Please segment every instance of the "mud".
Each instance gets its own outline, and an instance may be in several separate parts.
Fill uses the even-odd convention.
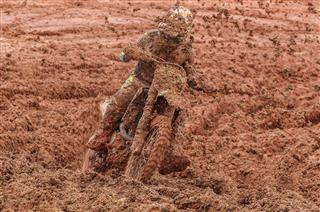
[[[319,211],[320,203],[320,53],[320,11],[319,2],[315,0],[287,1],[180,1],[184,5],[197,10],[195,25],[195,68],[204,75],[208,93],[190,90],[186,94],[190,99],[190,107],[183,113],[182,124],[178,127],[176,138],[182,144],[179,150],[191,161],[190,166],[183,172],[166,175],[156,174],[147,185],[123,177],[101,176],[94,173],[83,176],[80,172],[86,142],[97,126],[99,118],[98,102],[115,93],[134,67],[134,61],[127,64],[116,61],[116,56],[127,43],[136,41],[145,31],[154,27],[157,16],[162,15],[176,1],[119,1],[113,2],[106,0],[54,0],[16,1],[1,1],[0,77],[0,210],[67,210],[169,210],[289,211]]]

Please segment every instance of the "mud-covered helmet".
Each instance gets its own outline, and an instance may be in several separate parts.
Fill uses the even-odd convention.
[[[172,37],[176,37],[185,38],[189,36],[192,32],[192,26],[194,17],[191,11],[187,8],[181,6],[177,6],[172,8],[171,8],[165,16],[159,19],[159,23],[158,27],[160,31]]]

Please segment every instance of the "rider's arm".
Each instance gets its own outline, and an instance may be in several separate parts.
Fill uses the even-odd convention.
[[[183,42],[185,43],[180,44],[174,51],[170,53],[170,58],[176,63],[180,65],[184,64],[186,62],[193,63],[193,54],[192,47],[191,43],[187,42]]]
[[[205,79],[202,74],[195,69],[194,66],[192,66],[190,61],[186,61],[183,65],[184,70],[186,71],[187,77],[187,82],[190,88],[191,88],[194,90],[206,92],[210,92],[210,90],[206,85]]]
[[[159,36],[160,36],[159,31],[160,30],[152,30],[145,33],[144,34],[138,41],[136,45],[136,47],[143,49],[147,49],[147,48],[150,43],[154,43],[154,39]],[[128,49],[124,49],[120,54],[119,56],[119,60],[122,62],[128,62],[132,59],[128,53]],[[134,47],[134,45],[130,47]]]

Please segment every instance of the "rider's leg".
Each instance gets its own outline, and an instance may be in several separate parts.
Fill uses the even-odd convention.
[[[119,127],[121,136],[126,140],[131,142],[133,138],[139,121],[142,115],[144,106],[148,93],[148,88],[143,87],[138,90],[130,103],[127,108],[126,111],[121,120],[120,126]]]
[[[107,154],[107,151],[96,151],[89,149],[88,149],[85,155],[84,163],[83,164],[82,168],[82,172],[92,171],[103,172],[106,167],[105,164],[106,166],[105,162]]]
[[[121,119],[132,99],[139,88],[140,88],[146,85],[138,79],[134,74],[131,74],[124,84],[122,86],[111,98],[100,105],[100,110],[101,108],[103,114],[102,123],[102,127],[91,137],[87,143],[87,147],[91,149],[96,150],[103,149],[106,143],[110,138],[114,130],[118,128]]]

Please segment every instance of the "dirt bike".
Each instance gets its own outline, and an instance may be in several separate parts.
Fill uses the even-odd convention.
[[[115,132],[107,146],[107,152],[100,152],[100,155],[89,150],[84,164],[89,164],[91,156],[91,160],[101,164],[99,167],[109,174],[123,172],[126,176],[146,182],[151,178],[157,169],[163,174],[167,174],[176,171],[183,171],[191,162],[185,157],[173,154],[173,147],[174,133],[177,123],[177,118],[180,111],[186,103],[183,92],[187,84],[187,79],[186,74],[182,67],[176,64],[167,62],[157,57],[134,46],[130,46],[125,49],[125,54],[134,60],[152,61],[156,66],[153,80],[149,88],[143,88],[139,89],[132,100],[123,116],[119,127],[119,131]]]

